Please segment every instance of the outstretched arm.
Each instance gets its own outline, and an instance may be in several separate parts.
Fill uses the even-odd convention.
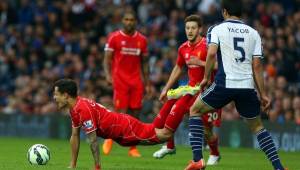
[[[88,134],[87,135],[88,139],[90,143],[90,148],[94,159],[95,169],[95,170],[99,170],[101,169],[100,162],[99,146],[97,139],[96,131],[94,131]]]
[[[182,68],[178,65],[176,64],[172,71],[170,76],[167,82],[160,95],[159,100],[162,101],[164,100],[167,94],[167,91],[173,86],[180,76],[182,71]]]
[[[72,133],[70,138],[71,154],[71,161],[69,167],[70,168],[76,168],[76,165],[79,151],[80,143],[80,127],[76,127],[75,129],[73,126],[72,131]]]

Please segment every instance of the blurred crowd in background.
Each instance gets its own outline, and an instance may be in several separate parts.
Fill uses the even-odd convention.
[[[177,58],[177,50],[180,44],[186,41],[184,26],[184,18],[191,14],[198,14],[204,18],[203,36],[209,26],[216,23],[222,22],[222,18],[219,0],[84,0],[0,0],[0,114],[38,114],[42,115],[53,114],[64,114],[57,111],[51,95],[51,85],[57,79],[67,77],[75,79],[80,85],[80,95],[92,98],[106,106],[112,109],[112,87],[108,85],[105,79],[102,63],[104,55],[104,46],[109,33],[121,27],[122,12],[127,9],[136,11],[138,19],[137,29],[148,37],[150,78],[153,85],[151,93],[145,94],[143,110],[141,114],[149,120],[159,111],[161,104],[157,99],[168,78]],[[300,0],[286,0],[282,1],[276,0],[244,0],[243,18],[246,23],[258,30],[262,38],[264,50],[264,61],[266,89],[272,100],[272,106],[268,117],[262,113],[263,118],[273,122],[283,123],[288,122],[294,122],[300,125]],[[234,102],[223,108],[223,120],[235,120],[240,118],[235,109]],[[187,77],[183,75],[177,85],[187,84]]]

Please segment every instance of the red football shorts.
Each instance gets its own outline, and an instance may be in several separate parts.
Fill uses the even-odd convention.
[[[158,139],[156,135],[154,125],[152,124],[144,123],[131,116],[128,115],[123,117],[125,118],[120,122],[119,123],[120,125],[118,129],[116,129],[116,133],[120,134],[120,136],[114,139],[117,142],[121,145],[124,146],[145,145],[151,145],[161,143]]]
[[[219,127],[221,126],[221,116],[222,110],[220,109],[216,110],[215,110],[211,112],[207,113],[203,115],[202,114],[202,118],[204,126],[208,127],[210,128],[214,126]]]
[[[116,110],[125,109],[140,109],[142,106],[142,102],[144,91],[144,86],[142,81],[133,81],[135,82],[130,84],[127,82],[123,82],[125,81],[117,80],[119,81],[114,81],[113,86],[113,94],[114,94],[113,98],[114,102],[114,106]]]

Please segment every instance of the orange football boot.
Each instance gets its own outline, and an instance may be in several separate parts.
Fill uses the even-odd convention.
[[[102,146],[102,150],[105,155],[108,155],[111,151],[113,143],[113,140],[111,139],[105,139],[103,145]]]

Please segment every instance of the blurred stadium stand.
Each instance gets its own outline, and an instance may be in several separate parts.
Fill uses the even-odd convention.
[[[176,60],[178,46],[186,40],[184,30],[184,19],[187,15],[196,13],[202,16],[205,24],[203,35],[208,26],[222,21],[219,0],[106,0],[0,0],[0,114],[43,115],[67,115],[57,111],[51,96],[51,85],[56,79],[67,77],[75,79],[80,85],[81,95],[94,99],[108,107],[112,107],[112,89],[106,83],[102,66],[103,52],[107,34],[121,26],[121,15],[123,10],[136,10],[139,21],[138,29],[148,37],[150,55],[149,62],[153,87],[152,93],[145,96],[144,107],[141,116],[145,121],[151,121],[161,106],[157,99],[161,89],[164,85]],[[266,1],[252,0],[243,0],[245,9],[243,15],[245,22],[258,30],[263,39],[265,60],[264,61],[266,86],[269,94],[272,98],[272,108],[268,119],[266,114],[262,114],[264,119],[282,124],[287,122],[300,124],[300,0],[270,0]],[[231,103],[223,109],[223,120],[238,120],[239,116]],[[182,77],[178,84],[186,84],[186,77]]]

